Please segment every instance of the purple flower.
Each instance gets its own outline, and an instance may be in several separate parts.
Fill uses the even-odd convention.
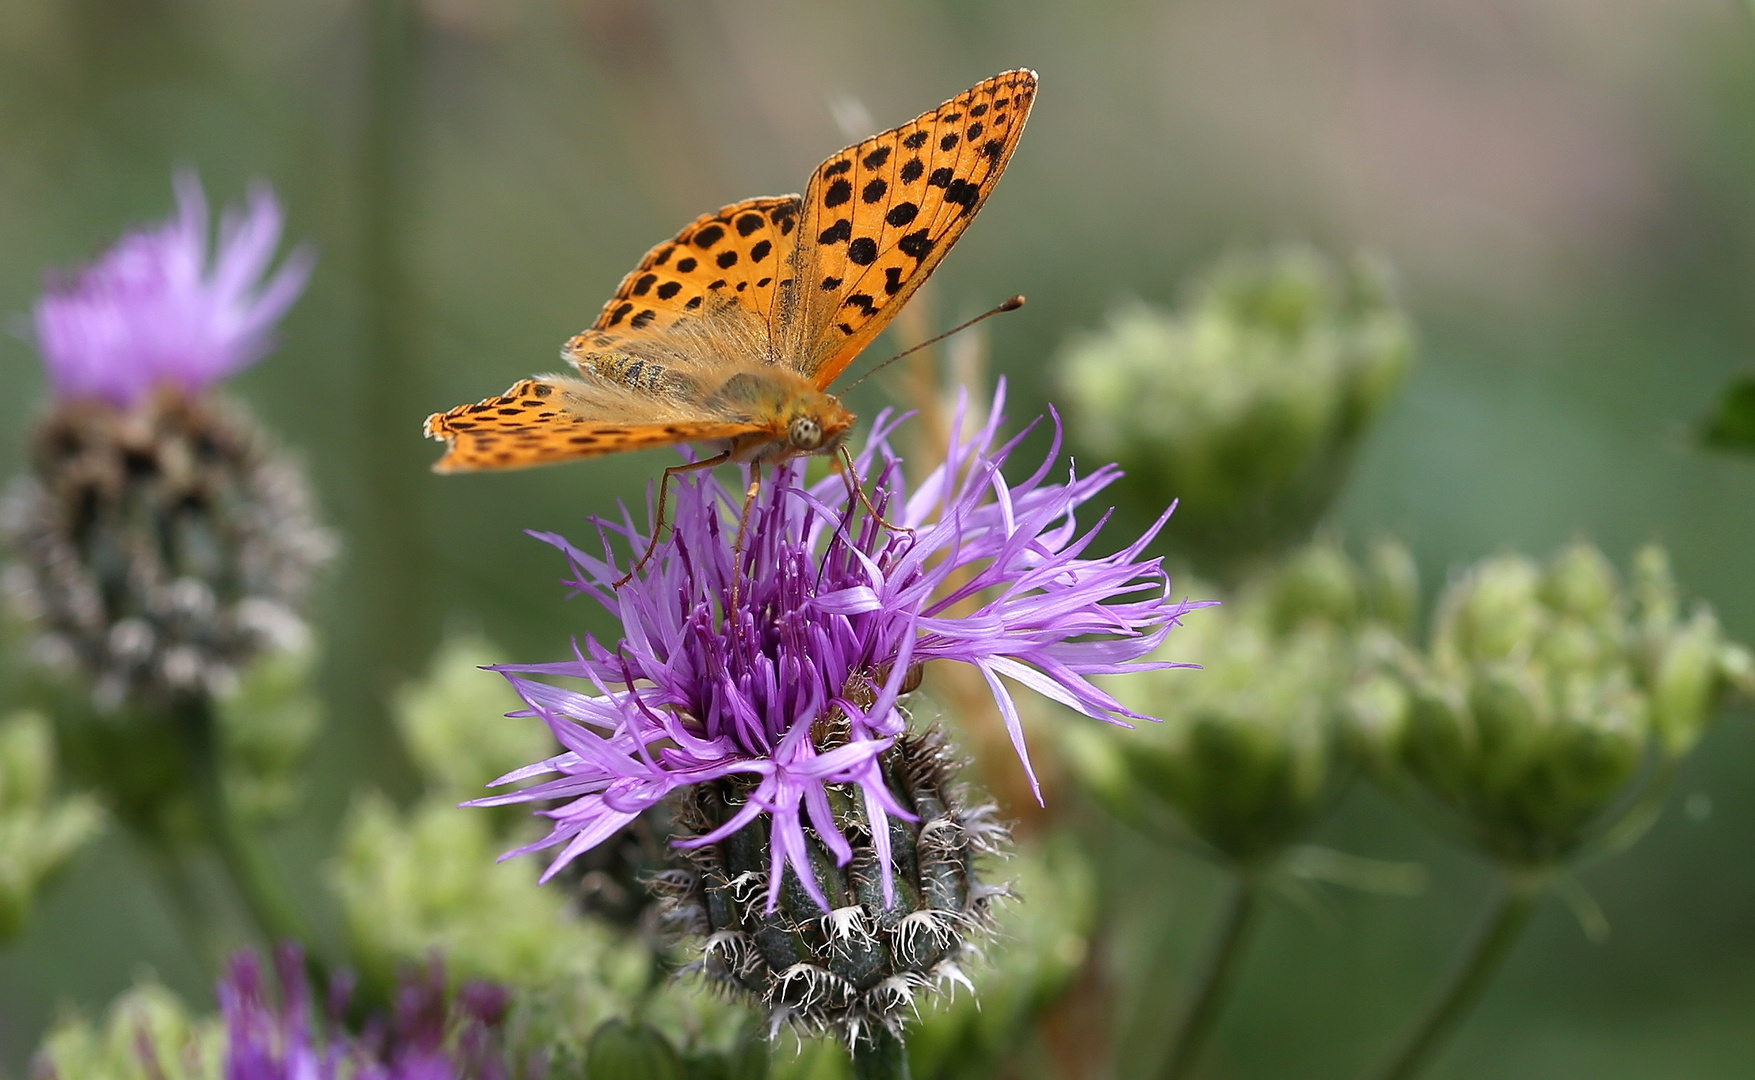
[[[207,203],[198,179],[189,172],[176,177],[178,214],[160,227],[129,233],[94,263],[73,275],[52,275],[34,311],[35,337],[56,392],[63,398],[97,398],[126,409],[160,384],[169,383],[191,391],[201,390],[255,362],[270,350],[273,327],[302,291],[315,259],[307,248],[295,251],[263,282],[282,231],[282,210],[266,185],[254,188],[246,211],[228,210],[220,221],[218,248],[210,263]]]
[[[883,869],[885,903],[894,904],[887,815],[913,820],[886,784],[878,761],[907,723],[897,701],[917,666],[936,659],[969,663],[985,675],[1027,770],[1030,764],[1008,678],[1090,717],[1122,724],[1136,715],[1089,679],[1153,664],[1138,664],[1194,604],[1172,600],[1158,560],[1139,556],[1170,514],[1117,554],[1085,557],[1102,522],[1081,533],[1073,512],[1120,475],[1112,465],[1061,484],[1045,482],[1060,445],[1032,476],[1012,486],[1000,471],[1023,435],[999,445],[1003,383],[985,428],[952,444],[946,462],[910,494],[886,439],[896,425],[882,415],[857,467],[876,478],[875,508],[910,531],[894,531],[850,510],[847,483],[837,474],[807,485],[802,461],[781,467],[752,508],[747,541],[735,569],[733,530],[740,506],[717,481],[685,479],[677,494],[673,535],[641,573],[624,586],[606,529],[643,551],[646,543],[632,523],[599,526],[605,555],[595,558],[553,534],[532,534],[566,552],[576,577],[568,583],[618,615],[624,639],[612,649],[589,636],[570,662],[500,667],[534,715],[546,721],[565,752],[500,777],[495,786],[556,773],[558,778],[467,805],[567,800],[543,813],[555,822],[549,835],[505,857],[564,844],[544,880],[680,787],[740,774],[755,782],[747,802],[721,827],[678,845],[693,848],[720,842],[763,814],[772,819],[767,908],[773,910],[787,864],[819,905],[828,907],[809,867],[804,820],[844,866],[851,848],[835,821],[826,785],[857,785]],[[532,676],[578,678],[591,684],[595,694],[556,687]],[[733,573],[742,575],[730,612]]]
[[[346,1008],[352,986],[338,980],[329,993],[328,1032],[320,1033],[311,1005],[301,949],[285,945],[275,953],[276,993],[268,991],[257,955],[245,950],[234,955],[217,990],[226,1029],[224,1080],[504,1080],[508,1073],[495,1035],[509,1005],[505,991],[493,983],[466,983],[449,1004],[443,967],[436,960],[400,981],[390,1022],[373,1017],[359,1037],[348,1033],[338,1020]]]

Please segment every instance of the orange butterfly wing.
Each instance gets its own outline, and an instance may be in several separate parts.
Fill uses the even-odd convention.
[[[1009,163],[1035,98],[1036,73],[1019,69],[990,78],[909,123],[866,140],[829,158],[815,173],[806,191],[796,250],[797,302],[782,305],[772,332],[781,353],[819,388],[826,388],[882,330],[942,260],[976,215]]]
[[[966,229],[1009,161],[1034,99],[1036,75],[1023,70],[1001,73],[905,125],[844,150],[819,166],[804,196],[764,197],[735,203],[703,216],[649,252],[621,284],[591,329],[571,338],[563,352],[585,378],[584,384],[564,379],[523,379],[503,395],[428,417],[425,434],[450,444],[436,472],[512,469],[688,441],[728,439],[758,431],[758,426],[717,416],[697,402],[664,394],[651,365],[628,346],[665,337],[698,313],[741,308],[767,326],[768,350],[823,389],[878,335]]]
[[[554,403],[566,394],[566,386],[544,380],[528,379],[516,383],[502,396],[430,416],[424,428],[429,437],[448,440],[448,451],[433,468],[440,473],[513,469],[690,441],[731,438],[751,430],[749,425],[705,420],[672,420],[655,423],[618,423],[581,417]]]
[[[580,370],[593,371],[601,365],[593,357],[614,357],[616,344],[635,337],[660,334],[677,323],[717,304],[734,303],[769,321],[777,292],[788,283],[801,205],[798,195],[746,199],[696,219],[670,240],[655,246],[623,280],[591,329],[571,338],[563,352]]]

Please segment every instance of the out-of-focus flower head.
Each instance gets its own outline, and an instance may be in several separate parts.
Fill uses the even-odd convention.
[[[1344,761],[1350,740],[1345,706],[1365,656],[1374,652],[1380,640],[1409,632],[1418,595],[1417,577],[1406,549],[1389,541],[1376,544],[1362,566],[1326,538],[1302,549],[1267,573],[1253,577],[1176,639],[1177,656],[1204,668],[1196,678],[1174,679],[1167,672],[1147,671],[1109,679],[1108,686],[1133,707],[1162,716],[1163,724],[1124,739],[1084,728],[1066,731],[1074,767],[1089,790],[1120,817],[1149,827],[1170,808],[1178,827],[1212,853],[1240,867],[1262,869],[1283,856],[1333,802],[1349,772]]]
[[[252,190],[246,209],[229,209],[221,218],[216,252],[210,249],[208,205],[199,181],[192,172],[176,177],[178,213],[162,226],[131,232],[93,263],[77,272],[53,275],[34,312],[35,336],[49,377],[61,399],[95,398],[124,409],[135,405],[163,383],[189,391],[205,390],[268,354],[275,326],[303,290],[315,259],[308,247],[295,251],[265,280],[284,226],[282,209],[266,185]]]
[[[1726,639],[1710,609],[1702,605],[1684,617],[1664,551],[1650,546],[1635,557],[1631,584],[1624,584],[1598,549],[1579,542],[1559,551],[1545,566],[1517,553],[1485,559],[1449,586],[1439,604],[1426,653],[1385,656],[1379,689],[1370,698],[1371,725],[1389,760],[1419,794],[1452,812],[1470,843],[1510,867],[1540,870],[1598,847],[1630,842],[1656,815],[1676,763],[1692,749],[1729,695],[1755,689],[1755,668],[1747,649]]]
[[[1173,601],[1158,561],[1139,559],[1156,527],[1113,555],[1084,557],[1103,522],[1082,532],[1073,512],[1118,477],[1113,465],[1059,485],[1045,482],[1059,447],[1032,476],[1013,486],[1000,471],[1019,440],[999,444],[1003,385],[984,429],[952,443],[946,462],[910,494],[885,439],[894,426],[884,417],[857,465],[876,479],[875,507],[903,531],[851,517],[845,479],[836,474],[806,485],[800,463],[781,468],[751,512],[748,538],[734,559],[737,501],[713,479],[679,485],[673,536],[639,575],[617,590],[621,572],[606,537],[601,559],[552,534],[537,534],[566,553],[577,576],[569,584],[619,616],[624,636],[614,649],[589,636],[570,662],[501,666],[533,714],[546,721],[566,752],[498,778],[499,785],[557,772],[561,777],[473,805],[564,799],[549,836],[515,853],[563,845],[549,876],[676,789],[736,775],[756,782],[732,819],[692,845],[716,844],[760,817],[771,820],[775,840],[765,893],[772,908],[789,865],[821,908],[829,908],[812,872],[802,833],[807,820],[841,866],[851,853],[828,805],[828,785],[854,785],[882,849],[890,818],[916,819],[892,795],[878,762],[906,725],[897,700],[914,685],[916,667],[937,658],[970,663],[986,676],[1028,767],[1016,707],[1002,675],[1098,720],[1143,719],[1089,679],[1133,668],[1195,604]],[[578,678],[593,684],[595,695],[558,688],[531,676]],[[630,523],[611,527],[642,549],[640,532]],[[729,608],[734,576],[741,579],[735,608]],[[974,611],[954,613],[961,602],[973,598]]]
[[[1075,445],[1128,471],[1119,490],[1143,517],[1173,494],[1181,503],[1176,527],[1165,545],[1194,559],[1196,569],[1236,579],[1249,564],[1306,539],[1346,475],[1353,448],[1404,376],[1413,356],[1413,327],[1394,301],[1386,268],[1364,258],[1343,265],[1307,247],[1295,246],[1257,255],[1233,253],[1198,278],[1178,311],[1164,312],[1139,304],[1117,310],[1106,329],[1071,340],[1059,362],[1059,384],[1067,397]]]
[[[134,699],[231,691],[243,667],[264,650],[298,649],[308,637],[301,611],[313,571],[330,557],[335,544],[316,521],[303,471],[279,453],[241,408],[207,393],[216,382],[266,353],[274,324],[301,291],[312,263],[308,252],[296,253],[263,283],[281,228],[281,210],[264,187],[253,194],[249,209],[224,216],[217,255],[209,259],[205,202],[192,175],[179,178],[180,215],[159,229],[132,233],[90,267],[51,285],[36,309],[36,337],[57,398],[32,435],[30,475],[16,482],[0,514],[0,526],[19,558],[5,579],[6,591],[40,625],[37,659],[81,674],[106,712]]]
[[[453,995],[447,989],[443,966],[436,959],[405,976],[396,989],[391,1017],[372,1017],[358,1037],[348,1033],[338,1020],[352,989],[341,979],[330,987],[325,1017],[316,1015],[307,983],[302,952],[295,946],[284,946],[275,953],[275,986],[270,988],[255,953],[235,954],[217,990],[226,1032],[223,1070],[225,1080],[504,1080],[511,1074],[499,1033],[510,1006],[509,994],[493,983],[468,982]]]

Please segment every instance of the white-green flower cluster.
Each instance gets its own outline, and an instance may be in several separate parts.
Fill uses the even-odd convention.
[[[1702,605],[1683,615],[1664,551],[1653,546],[1638,553],[1626,585],[1598,549],[1580,542],[1563,549],[1544,565],[1514,553],[1483,560],[1447,589],[1436,612],[1429,648],[1422,654],[1388,652],[1379,672],[1359,685],[1353,709],[1380,749],[1379,758],[1423,796],[1451,811],[1476,846],[1508,867],[1536,869],[1564,862],[1605,837],[1620,836],[1662,795],[1672,766],[1696,744],[1728,693],[1751,688],[1755,672],[1748,650],[1726,640],[1711,610]]]
[[[1236,563],[1302,540],[1333,497],[1358,439],[1401,381],[1415,352],[1412,324],[1393,301],[1385,268],[1363,257],[1344,265],[1299,245],[1261,254],[1232,254],[1198,279],[1181,308],[1168,313],[1137,303],[1116,310],[1105,329],[1070,341],[1059,362],[1059,378],[1076,444],[1103,459],[1122,463],[1131,504],[1156,508],[1180,499],[1175,526],[1165,533],[1166,542],[1194,557],[1202,570],[1230,570]]]
[[[1117,677],[1110,687],[1129,706],[1163,721],[1129,733],[1073,728],[1073,759],[1088,787],[1123,817],[1148,822],[1162,808],[1171,809],[1180,825],[1221,858],[1243,865],[1260,865],[1282,853],[1329,803],[1346,772],[1342,761],[1347,749],[1342,706],[1358,672],[1361,650],[1378,636],[1406,633],[1418,604],[1418,584],[1407,550],[1389,543],[1376,546],[1362,567],[1329,542],[1318,542],[1178,629],[1163,649],[1163,658],[1202,666],[1199,672],[1170,669]]]
[[[57,797],[53,791],[56,772],[56,757],[50,724],[36,713],[22,712],[0,721],[0,943],[18,933],[42,884],[98,829],[102,816],[95,802],[84,796]]]

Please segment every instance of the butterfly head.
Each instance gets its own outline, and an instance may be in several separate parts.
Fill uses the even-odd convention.
[[[790,452],[788,456],[812,454],[832,454],[839,448],[851,431],[855,418],[834,396],[818,393],[795,403],[795,408],[785,430],[785,440]]]

